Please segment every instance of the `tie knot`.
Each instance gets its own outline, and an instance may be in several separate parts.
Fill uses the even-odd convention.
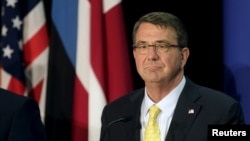
[[[154,105],[150,107],[150,116],[156,118],[160,112],[161,111],[160,108],[155,105]]]

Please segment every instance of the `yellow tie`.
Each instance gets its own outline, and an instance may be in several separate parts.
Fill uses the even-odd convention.
[[[150,107],[148,124],[147,124],[144,134],[144,141],[160,141],[160,130],[156,119],[157,119],[158,114],[160,113],[160,109],[155,105],[154,105]]]

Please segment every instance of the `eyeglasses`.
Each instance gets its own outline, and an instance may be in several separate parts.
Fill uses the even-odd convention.
[[[147,54],[149,51],[149,47],[153,47],[157,53],[164,53],[168,52],[170,48],[175,47],[181,47],[178,45],[173,45],[166,42],[156,42],[155,44],[151,45],[150,45],[146,43],[139,43],[135,45],[133,45],[133,48],[137,50],[135,51],[138,51],[139,54]]]

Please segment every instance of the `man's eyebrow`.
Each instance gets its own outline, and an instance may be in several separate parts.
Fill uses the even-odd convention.
[[[158,40],[154,42],[159,43],[166,43],[170,44],[170,42],[166,40]]]
[[[139,41],[135,44],[148,43],[145,41]]]
[[[166,40],[158,40],[153,43],[166,43],[170,44],[170,42]],[[137,44],[140,43],[147,43],[147,41],[138,41]]]

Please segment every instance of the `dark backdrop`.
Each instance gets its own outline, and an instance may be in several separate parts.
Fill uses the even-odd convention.
[[[191,51],[191,54],[186,67],[186,75],[190,78],[195,82],[199,84],[207,86],[215,89],[223,91],[223,72],[222,31],[222,1],[220,0],[199,1],[193,0],[127,0],[123,0],[122,3],[123,8],[128,41],[129,45],[130,57],[132,68],[134,84],[134,88],[144,87],[143,81],[140,78],[136,71],[134,61],[132,55],[132,31],[133,25],[140,16],[149,12],[156,11],[162,11],[169,12],[176,15],[182,20],[188,31],[189,35],[189,47]],[[46,14],[48,19],[48,24],[50,24],[51,0],[45,0]]]
[[[179,17],[183,22],[187,29],[189,34],[189,47],[191,51],[191,54],[186,67],[186,75],[194,81],[199,84],[214,88],[214,89],[223,90],[223,74],[222,33],[222,2],[219,0],[199,1],[177,0],[123,0],[123,6],[125,19],[126,29],[128,36],[129,44],[132,45],[132,31],[133,25],[139,17],[148,12],[157,11],[163,11],[172,13]],[[135,88],[142,87],[143,83],[137,73],[135,69],[135,65],[132,63],[134,83]],[[131,60],[133,63],[132,52],[132,48],[130,46]]]

